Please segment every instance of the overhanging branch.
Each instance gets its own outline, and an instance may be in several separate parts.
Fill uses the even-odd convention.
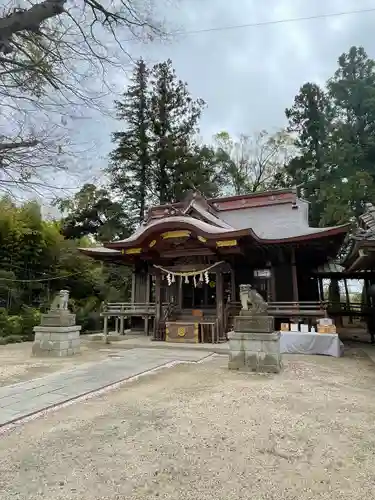
[[[64,13],[64,5],[67,0],[46,0],[33,6],[29,9],[15,11],[4,18],[0,18],[0,53],[8,54],[12,52],[13,48],[11,44],[12,37],[16,34],[26,31],[37,33],[39,32],[40,26],[43,22],[50,18],[55,17]]]
[[[27,148],[34,147],[38,145],[38,141],[36,139],[34,140],[26,141],[22,141],[10,143],[0,143],[0,153],[5,150],[7,151],[22,148]]]

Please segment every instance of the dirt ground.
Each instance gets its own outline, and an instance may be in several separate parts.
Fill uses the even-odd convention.
[[[65,358],[36,358],[31,356],[32,343],[28,342],[17,344],[9,344],[4,346],[0,346],[0,386],[8,385],[26,380],[37,378],[49,373],[66,370],[80,364],[94,362],[108,357],[108,352],[104,349],[112,346],[107,346],[100,342],[91,342],[83,340],[81,347],[81,354],[73,357]]]
[[[375,364],[367,357],[354,355],[338,359],[315,356],[310,357],[288,356],[282,375],[256,376],[227,371],[227,358],[222,356],[204,364],[179,366],[142,379],[88,401],[75,404],[18,427],[11,432],[0,437],[0,496],[2,500],[17,499],[93,500],[100,499],[138,500],[143,499],[193,500],[284,499],[341,499],[362,500],[375,498],[375,418]]]

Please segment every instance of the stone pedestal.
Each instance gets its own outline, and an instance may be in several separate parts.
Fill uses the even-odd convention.
[[[32,356],[40,356],[61,357],[74,355],[80,353],[80,334],[81,326],[74,325],[72,326],[38,326],[34,327],[35,338],[32,347]]]
[[[242,310],[239,316],[234,319],[234,331],[228,334],[230,350],[228,368],[234,370],[262,373],[279,373],[282,367],[282,363],[280,351],[280,332],[274,332],[274,320],[272,316],[252,315],[248,311]]]
[[[242,332],[231,332],[228,334],[229,342],[229,359],[228,368],[234,370],[263,373],[279,373],[282,367],[282,363],[280,351],[280,332],[266,333]]]
[[[80,352],[80,334],[81,326],[75,325],[75,314],[70,313],[67,307],[69,295],[68,291],[62,290],[54,300],[48,313],[41,316],[41,325],[34,327],[35,336],[32,348],[32,355],[37,356],[42,356],[61,357],[74,355]]]

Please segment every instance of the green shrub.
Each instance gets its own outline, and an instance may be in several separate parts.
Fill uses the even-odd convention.
[[[8,313],[6,309],[4,308],[0,308],[0,337],[7,335],[8,331]]]
[[[91,332],[101,330],[102,326],[102,320],[100,316],[100,312],[96,311],[92,311],[85,314],[81,311],[78,311],[76,319],[78,324],[82,326],[82,333],[87,332]]]
[[[0,337],[0,347],[1,345],[5,345],[9,342],[7,342],[7,338],[5,337]]]
[[[21,313],[21,332],[23,340],[28,341],[33,340],[34,336],[33,330],[34,326],[40,325],[40,320],[41,314],[39,310],[34,308],[23,306]]]
[[[14,316],[8,316],[7,320],[6,335],[7,336],[21,336],[23,332],[22,319],[22,317],[13,315]]]
[[[23,342],[23,340],[22,336],[16,335],[9,335],[2,338],[7,342],[5,343],[19,343]]]

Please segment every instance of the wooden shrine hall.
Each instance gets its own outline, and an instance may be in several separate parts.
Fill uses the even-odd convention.
[[[349,225],[323,228],[311,228],[308,222],[309,203],[297,196],[296,191],[291,189],[245,195],[208,199],[196,192],[188,193],[182,202],[151,207],[142,225],[127,239],[108,243],[102,247],[79,249],[85,254],[96,259],[131,266],[133,271],[131,301],[118,304],[104,304],[103,317],[120,317],[122,333],[124,328],[124,318],[143,318],[145,333],[152,333],[155,340],[190,342],[225,342],[227,332],[231,329],[232,320],[239,310],[239,284],[252,284],[269,304],[269,311],[279,323],[288,318],[306,318],[311,321],[325,314],[315,270],[335,257],[349,229]]]

